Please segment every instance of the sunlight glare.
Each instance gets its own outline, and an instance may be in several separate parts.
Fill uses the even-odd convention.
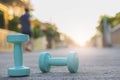
[[[96,31],[95,29],[91,30],[93,29],[90,30],[92,31],[84,32],[86,29],[82,31],[78,34],[77,33],[75,37],[74,33],[72,36],[71,34],[72,39],[82,47],[84,47],[85,46],[87,41],[91,39],[91,37],[95,35]]]

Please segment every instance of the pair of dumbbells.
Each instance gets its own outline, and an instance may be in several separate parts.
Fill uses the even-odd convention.
[[[14,66],[13,68],[9,68],[8,71],[8,75],[11,76],[29,76],[30,74],[30,68],[28,67],[23,66],[23,56],[22,43],[27,42],[29,40],[29,36],[24,34],[10,34],[12,35],[8,35],[7,38],[7,42],[14,43]],[[42,52],[41,54],[40,52],[39,63],[39,67],[41,71],[45,73],[50,71],[50,67],[53,66],[66,66],[67,64],[68,70],[72,73],[73,73],[77,72],[79,64],[78,59],[77,53],[73,52],[70,52],[70,53],[67,58],[51,58],[51,55],[47,52]]]

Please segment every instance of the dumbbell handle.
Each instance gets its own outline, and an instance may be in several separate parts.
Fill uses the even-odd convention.
[[[18,65],[18,67],[23,65],[23,61],[22,48],[22,43],[14,43],[14,64],[17,68]]]
[[[63,66],[67,65],[67,58],[49,58],[48,62],[50,65],[57,66]]]

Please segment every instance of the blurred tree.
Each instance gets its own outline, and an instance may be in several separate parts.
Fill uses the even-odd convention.
[[[35,27],[34,25],[33,32],[33,37],[36,38],[40,37],[40,28],[37,24]]]
[[[16,3],[20,5],[25,5],[25,0],[0,0],[0,3],[3,3],[9,5],[13,5],[13,3]]]
[[[0,0],[0,2],[7,3],[11,3],[15,0]]]
[[[13,31],[20,32],[20,29],[18,27],[18,21],[19,17],[15,16],[14,17],[12,20],[9,20],[8,25],[8,29]]]
[[[114,27],[118,25],[119,23],[120,25],[120,12],[116,14],[113,20],[112,24],[113,26],[111,27]]]
[[[55,31],[55,33],[54,38],[55,42],[60,42],[60,32]]]
[[[36,19],[37,20],[33,20],[32,22],[33,28],[32,33],[33,31],[33,37],[36,38],[40,37],[40,30],[41,32],[40,27],[40,21]]]
[[[48,45],[47,43],[47,48],[52,48],[52,42],[53,40],[57,42],[60,41],[60,34],[57,30],[57,29],[56,25],[54,25],[49,23],[45,23],[42,25],[45,25],[43,26],[47,28],[44,30],[43,31],[46,36],[47,41]]]
[[[0,12],[0,28],[4,28],[5,25],[4,14],[1,10]]]
[[[106,16],[107,17],[108,25],[112,28],[113,28],[119,24],[120,24],[120,12],[118,13],[114,16]],[[103,18],[104,16],[100,16],[99,20],[98,24],[99,22],[98,28],[97,26],[97,30],[101,32],[102,34],[103,32]]]

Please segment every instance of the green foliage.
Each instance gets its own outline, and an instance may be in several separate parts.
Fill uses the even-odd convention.
[[[60,33],[57,31],[56,26],[49,23],[47,23],[44,25],[48,28],[44,31],[44,35],[45,34],[47,38],[53,39],[57,42],[60,41]]]
[[[40,27],[38,26],[34,26],[33,31],[33,37],[36,38],[40,37]]]
[[[8,27],[8,29],[13,31],[20,32],[20,29],[18,27],[18,22],[19,18],[16,16],[11,20],[9,20]]]
[[[54,36],[54,40],[57,42],[61,41],[60,40],[60,33],[56,31]]]
[[[48,48],[52,48],[52,40],[56,41],[54,42],[59,42],[60,40],[60,34],[57,30],[57,29],[56,25],[53,25],[49,23],[43,23],[43,24],[45,28],[43,31],[46,36],[47,40],[47,44],[48,42],[47,47]]]
[[[108,25],[112,27],[110,28],[113,28],[119,24],[120,24],[120,12],[118,13],[114,16],[105,16],[107,17]],[[103,33],[103,20],[104,16],[101,16],[99,20],[99,26],[97,28],[99,31]]]
[[[100,30],[98,31],[103,32],[103,16],[101,16],[99,22],[99,27],[98,25],[97,30]]]
[[[0,12],[0,28],[4,28],[5,25],[4,14],[1,10]]]

